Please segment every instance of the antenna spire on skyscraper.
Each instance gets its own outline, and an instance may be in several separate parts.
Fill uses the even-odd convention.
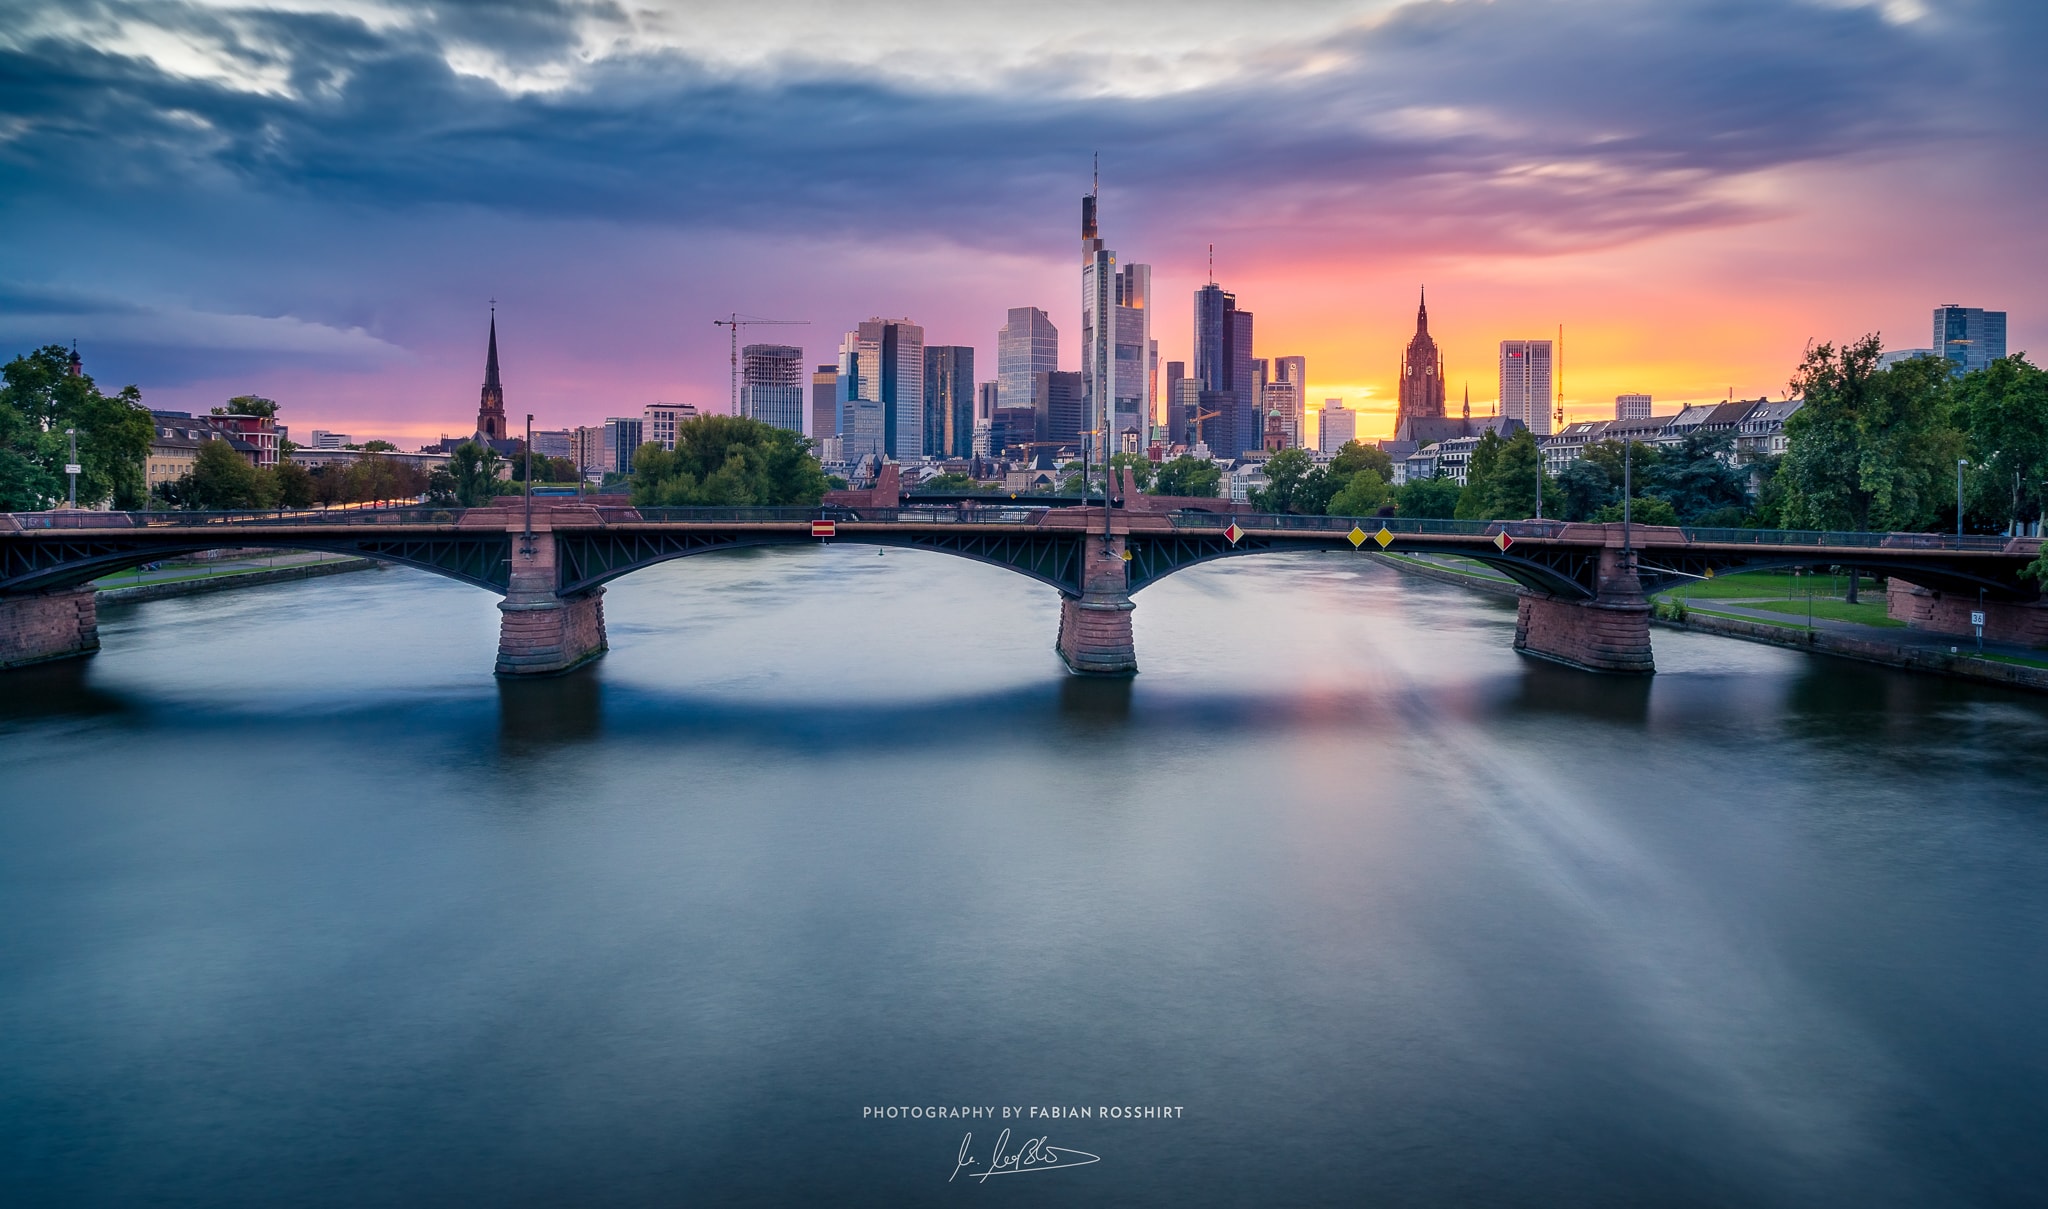
[[[1214,246],[1211,242],[1208,246],[1208,284],[1214,285]]]

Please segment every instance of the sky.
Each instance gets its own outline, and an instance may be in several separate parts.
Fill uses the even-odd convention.
[[[1466,383],[1479,413],[1495,398],[1498,340],[1563,336],[1567,414],[1609,416],[1616,393],[1651,392],[1661,413],[1685,401],[1782,393],[1807,344],[1881,332],[1888,348],[1928,345],[1931,308],[1944,302],[2008,310],[2013,350],[2048,347],[2048,240],[2038,216],[2048,189],[2048,3],[2026,0],[1421,0],[1008,4],[551,0],[403,3],[374,0],[0,0],[0,354],[73,341],[103,389],[134,383],[153,407],[203,409],[245,392],[274,397],[297,440],[317,427],[411,443],[472,430],[491,304],[496,303],[508,413],[547,429],[635,414],[654,400],[727,406],[726,313],[809,321],[750,333],[830,362],[841,334],[871,315],[914,319],[932,343],[971,344],[987,380],[1007,307],[1039,305],[1061,329],[1063,368],[1078,368],[1079,203],[1100,155],[1103,237],[1123,262],[1152,264],[1161,360],[1185,359],[1210,244],[1218,280],[1257,316],[1257,356],[1305,355],[1309,396],[1363,408],[1362,435],[1389,434],[1395,378],[1425,284],[1454,402]]]

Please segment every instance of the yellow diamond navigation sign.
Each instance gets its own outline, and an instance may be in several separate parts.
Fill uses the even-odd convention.
[[[1394,540],[1394,536],[1384,525],[1381,530],[1374,534],[1373,538],[1383,549],[1391,545]]]
[[[1361,528],[1354,525],[1353,529],[1347,534],[1347,538],[1355,548],[1360,547],[1368,538]]]

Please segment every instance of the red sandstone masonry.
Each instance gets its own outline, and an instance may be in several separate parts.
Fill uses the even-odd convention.
[[[2048,606],[2040,602],[2018,603],[1989,601],[1980,605],[1972,594],[1949,594],[1923,588],[1892,577],[1887,584],[1887,613],[1890,618],[1906,622],[1909,628],[1967,637],[1975,634],[1969,615],[1980,609],[1986,614],[1984,635],[1987,640],[2023,643],[2035,646],[2048,646]]]
[[[1131,621],[1132,604],[1127,593],[1127,565],[1123,560],[1124,538],[1092,536],[1086,539],[1083,593],[1079,598],[1063,598],[1060,629],[1056,647],[1071,671],[1082,674],[1105,675],[1130,675],[1137,671]]]
[[[95,591],[90,585],[38,594],[0,597],[0,668],[11,668],[50,660],[90,654],[99,648]]]
[[[1515,650],[1596,671],[1623,673],[1649,673],[1655,671],[1649,628],[1650,608],[1642,596],[1634,568],[1619,548],[1610,547],[1602,552],[1599,573],[1599,596],[1592,601],[1573,601],[1532,594],[1521,596],[1514,645]]]

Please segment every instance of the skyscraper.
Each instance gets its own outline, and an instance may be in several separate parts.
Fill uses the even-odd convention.
[[[1949,304],[1933,309],[1933,333],[1935,354],[1952,362],[1952,372],[1959,374],[1988,367],[1990,363],[2006,356],[2007,313],[2002,311],[1992,311]]]
[[[643,412],[640,432],[634,444],[653,443],[668,451],[675,450],[679,424],[698,417],[696,406],[689,404],[669,404],[657,402],[648,406]]]
[[[804,393],[801,348],[780,344],[752,344],[743,347],[740,414],[800,434],[803,430]]]
[[[972,437],[974,426],[974,348],[967,346],[926,346],[924,350],[924,450],[927,455],[942,458],[964,458],[972,455]]]
[[[1275,379],[1292,387],[1287,409],[1283,413],[1292,447],[1304,447],[1306,428],[1305,418],[1307,393],[1305,363],[1305,356],[1276,357],[1273,361]]]
[[[842,401],[839,396],[841,381],[837,365],[816,366],[811,379],[811,422],[810,437],[819,442],[838,435],[839,409]]]
[[[1649,418],[1652,413],[1652,396],[1648,394],[1623,394],[1615,397],[1615,419],[1619,421],[1643,419]]]
[[[1318,449],[1325,453],[1335,453],[1341,450],[1344,444],[1356,439],[1356,413],[1345,408],[1341,399],[1326,399],[1319,413]]]
[[[1427,329],[1426,291],[1419,300],[1416,332],[1404,351],[1396,419],[1396,434],[1400,434],[1406,421],[1412,418],[1439,418],[1445,416],[1445,390],[1441,352]]]
[[[1117,268],[1115,253],[1107,249],[1098,234],[1098,198],[1093,192],[1083,199],[1082,220],[1083,299],[1082,318],[1082,375],[1088,392],[1089,428],[1104,427],[1112,434],[1137,433],[1141,442],[1149,433],[1156,373],[1154,344],[1150,332],[1150,265],[1132,264]],[[1111,435],[1110,448],[1120,447],[1120,440]]]
[[[1202,410],[1223,413],[1202,423],[1202,440],[1217,457],[1233,458],[1260,447],[1262,432],[1253,366],[1253,313],[1237,309],[1236,298],[1211,281],[1195,293],[1194,376],[1205,399],[1199,405]]]
[[[1058,331],[1045,312],[1035,307],[1019,307],[1008,310],[1007,324],[998,332],[997,407],[1030,407],[1035,374],[1058,371]]]
[[[1034,384],[1033,406],[1037,416],[1036,428],[1039,440],[1070,448],[1078,447],[1090,419],[1085,376],[1077,372],[1056,372],[1037,375]]]
[[[894,460],[914,460],[924,456],[924,378],[924,329],[908,321],[874,318],[861,323],[853,335],[854,364],[848,399],[873,401],[881,406],[883,454]]]
[[[1502,340],[1499,347],[1499,415],[1522,423],[1538,436],[1550,435],[1552,429],[1551,402],[1553,377],[1552,340]]]
[[[1296,417],[1302,409],[1294,383],[1285,379],[1277,379],[1267,383],[1261,392],[1262,404],[1268,420],[1266,427],[1270,429],[1276,417],[1282,442],[1280,448],[1298,448],[1302,446],[1300,421]],[[1268,441],[1263,442],[1270,448],[1272,443]]]

